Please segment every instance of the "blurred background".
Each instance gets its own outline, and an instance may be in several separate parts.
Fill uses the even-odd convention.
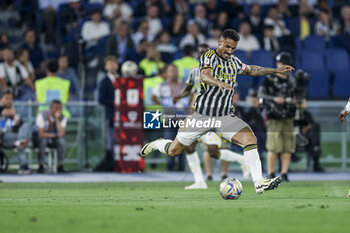
[[[346,129],[350,121],[339,124],[337,114],[343,109],[350,94],[350,2],[345,0],[226,0],[191,1],[179,0],[133,0],[129,1],[115,0],[1,0],[0,5],[0,58],[3,68],[0,77],[4,80],[1,84],[1,92],[11,89],[17,114],[26,122],[34,126],[26,152],[28,166],[34,170],[38,167],[38,152],[32,139],[36,137],[35,121],[40,108],[55,99],[61,99],[68,120],[65,135],[66,148],[64,164],[67,171],[89,171],[113,157],[114,170],[120,172],[162,170],[169,170],[166,159],[158,154],[144,160],[137,154],[144,141],[150,141],[164,135],[163,130],[142,130],[142,111],[159,109],[152,97],[152,90],[167,78],[168,74],[163,69],[169,64],[175,64],[179,82],[185,82],[190,70],[197,65],[197,46],[205,42],[212,48],[216,48],[218,39],[225,28],[233,28],[240,33],[241,39],[234,54],[244,63],[276,68],[276,55],[283,50],[291,54],[295,68],[304,72],[308,77],[306,82],[299,85],[305,85],[307,92],[303,94],[303,99],[307,99],[307,109],[320,127],[320,163],[325,171],[349,171],[350,155],[350,134]],[[53,60],[57,61],[58,69],[55,75],[69,82],[69,98],[63,99],[56,93],[46,91],[44,100],[37,98],[42,91],[37,82],[50,76],[47,64]],[[238,81],[239,98],[236,103],[246,113],[255,106],[254,99],[264,77],[257,78],[241,76]],[[115,56],[117,74],[114,86],[117,91],[111,96],[101,97],[101,83],[109,72],[104,59],[109,56]],[[294,171],[313,171],[313,158],[301,142],[290,169]],[[17,148],[6,148],[2,146],[2,153],[7,154],[2,160],[2,171],[17,172],[20,167]],[[103,97],[115,105],[112,115],[114,134],[108,134],[109,127],[104,126],[110,119]],[[107,149],[108,139],[115,142],[112,152]],[[14,62],[17,69],[8,73],[6,69]],[[137,97],[129,97],[128,90],[135,89]],[[239,170],[239,165],[230,164],[229,170]],[[136,69],[131,62],[122,67],[127,60],[137,64]],[[214,172],[221,168],[214,162]],[[20,81],[12,82],[12,74]],[[267,152],[262,147],[262,158]],[[117,122],[129,122],[128,126]],[[178,171],[186,169],[179,165]]]

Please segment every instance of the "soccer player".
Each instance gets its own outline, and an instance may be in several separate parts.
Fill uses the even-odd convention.
[[[226,29],[222,34],[218,42],[218,48],[215,50],[210,50],[200,58],[200,67],[202,82],[202,90],[196,101],[194,114],[185,119],[185,127],[181,128],[174,140],[164,139],[159,139],[144,145],[140,152],[142,156],[146,156],[157,150],[169,156],[177,156],[188,146],[192,144],[206,132],[213,131],[221,135],[225,139],[234,143],[242,147],[244,152],[244,159],[250,173],[255,186],[256,193],[260,194],[266,191],[278,187],[281,182],[281,177],[276,177],[271,179],[263,178],[262,173],[261,163],[257,149],[257,143],[256,138],[250,127],[242,120],[235,115],[231,114],[233,90],[237,75],[262,76],[269,74],[285,74],[295,69],[288,65],[284,65],[278,68],[267,68],[251,65],[246,65],[233,55],[240,38],[237,32],[232,29]],[[208,124],[204,127],[206,122],[214,122],[214,124]],[[189,124],[195,122],[195,125]]]
[[[222,142],[218,135],[213,132],[209,132],[199,138],[199,141],[206,145],[207,149],[204,153],[209,155],[209,159],[214,158],[220,159],[225,163],[229,161],[240,163],[243,175],[246,179],[249,175],[249,172],[244,164],[244,160],[243,156],[230,150],[224,149],[218,150],[221,146]],[[186,148],[186,156],[189,167],[194,177],[195,183],[191,185],[185,187],[186,190],[197,189],[207,189],[207,185],[204,180],[203,175],[201,170],[200,161],[198,154],[195,150],[196,143],[194,142],[190,147]],[[193,87],[195,87],[195,92],[192,97],[191,106],[193,106],[195,100],[200,93],[201,87],[200,69],[197,67],[191,70],[186,81],[186,88],[182,91],[180,95],[174,97],[173,100],[174,104],[182,98],[186,97],[192,94]],[[209,50],[209,46],[206,44],[200,44],[198,47],[198,59],[203,55]],[[225,178],[227,170],[227,165],[223,164],[222,169],[224,169],[222,178]],[[211,163],[210,166],[205,161],[207,170],[211,170]]]
[[[350,97],[348,101],[348,102],[343,110],[339,113],[338,118],[341,122],[342,123],[343,123],[346,117],[350,111]]]

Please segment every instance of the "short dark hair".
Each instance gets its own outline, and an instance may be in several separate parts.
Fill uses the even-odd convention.
[[[5,96],[6,95],[13,95],[13,93],[9,90],[7,90],[2,93],[1,98]]]
[[[232,29],[226,29],[221,35],[220,39],[223,40],[228,38],[233,40],[237,42],[240,40],[240,37],[238,33],[236,33],[238,32]]]
[[[90,12],[90,16],[91,15],[99,13],[97,14],[101,15],[101,11],[97,8],[93,8]]]
[[[183,49],[183,52],[185,56],[192,56],[193,52],[193,50],[194,50],[192,45],[185,45]]]
[[[47,68],[50,73],[57,73],[59,68],[59,66],[57,60],[50,60],[47,64]]]
[[[56,99],[52,101],[50,105],[51,108],[54,104],[56,104],[62,105],[62,102],[59,100]]]

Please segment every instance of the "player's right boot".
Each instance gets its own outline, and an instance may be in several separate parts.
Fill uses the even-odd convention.
[[[185,187],[185,190],[191,190],[202,189],[206,189],[208,188],[206,183],[204,182],[197,182],[195,183],[194,183],[191,185]]]
[[[281,177],[277,177],[270,179],[266,178],[262,179],[259,183],[255,185],[255,190],[257,194],[261,194],[265,192],[265,191],[272,190],[278,187],[282,181]]]
[[[150,154],[156,150],[157,150],[155,146],[155,143],[160,139],[153,141],[144,145],[141,150],[140,153],[143,157],[144,157]]]

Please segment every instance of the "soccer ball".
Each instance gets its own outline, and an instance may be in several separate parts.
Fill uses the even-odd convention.
[[[224,199],[233,199],[231,200],[239,199],[240,196],[243,190],[242,185],[238,179],[234,178],[227,178],[220,184],[219,189],[220,194],[223,198]]]
[[[130,77],[135,76],[137,75],[138,67],[136,63],[132,61],[126,61],[122,64],[121,68],[121,72],[123,77]]]

